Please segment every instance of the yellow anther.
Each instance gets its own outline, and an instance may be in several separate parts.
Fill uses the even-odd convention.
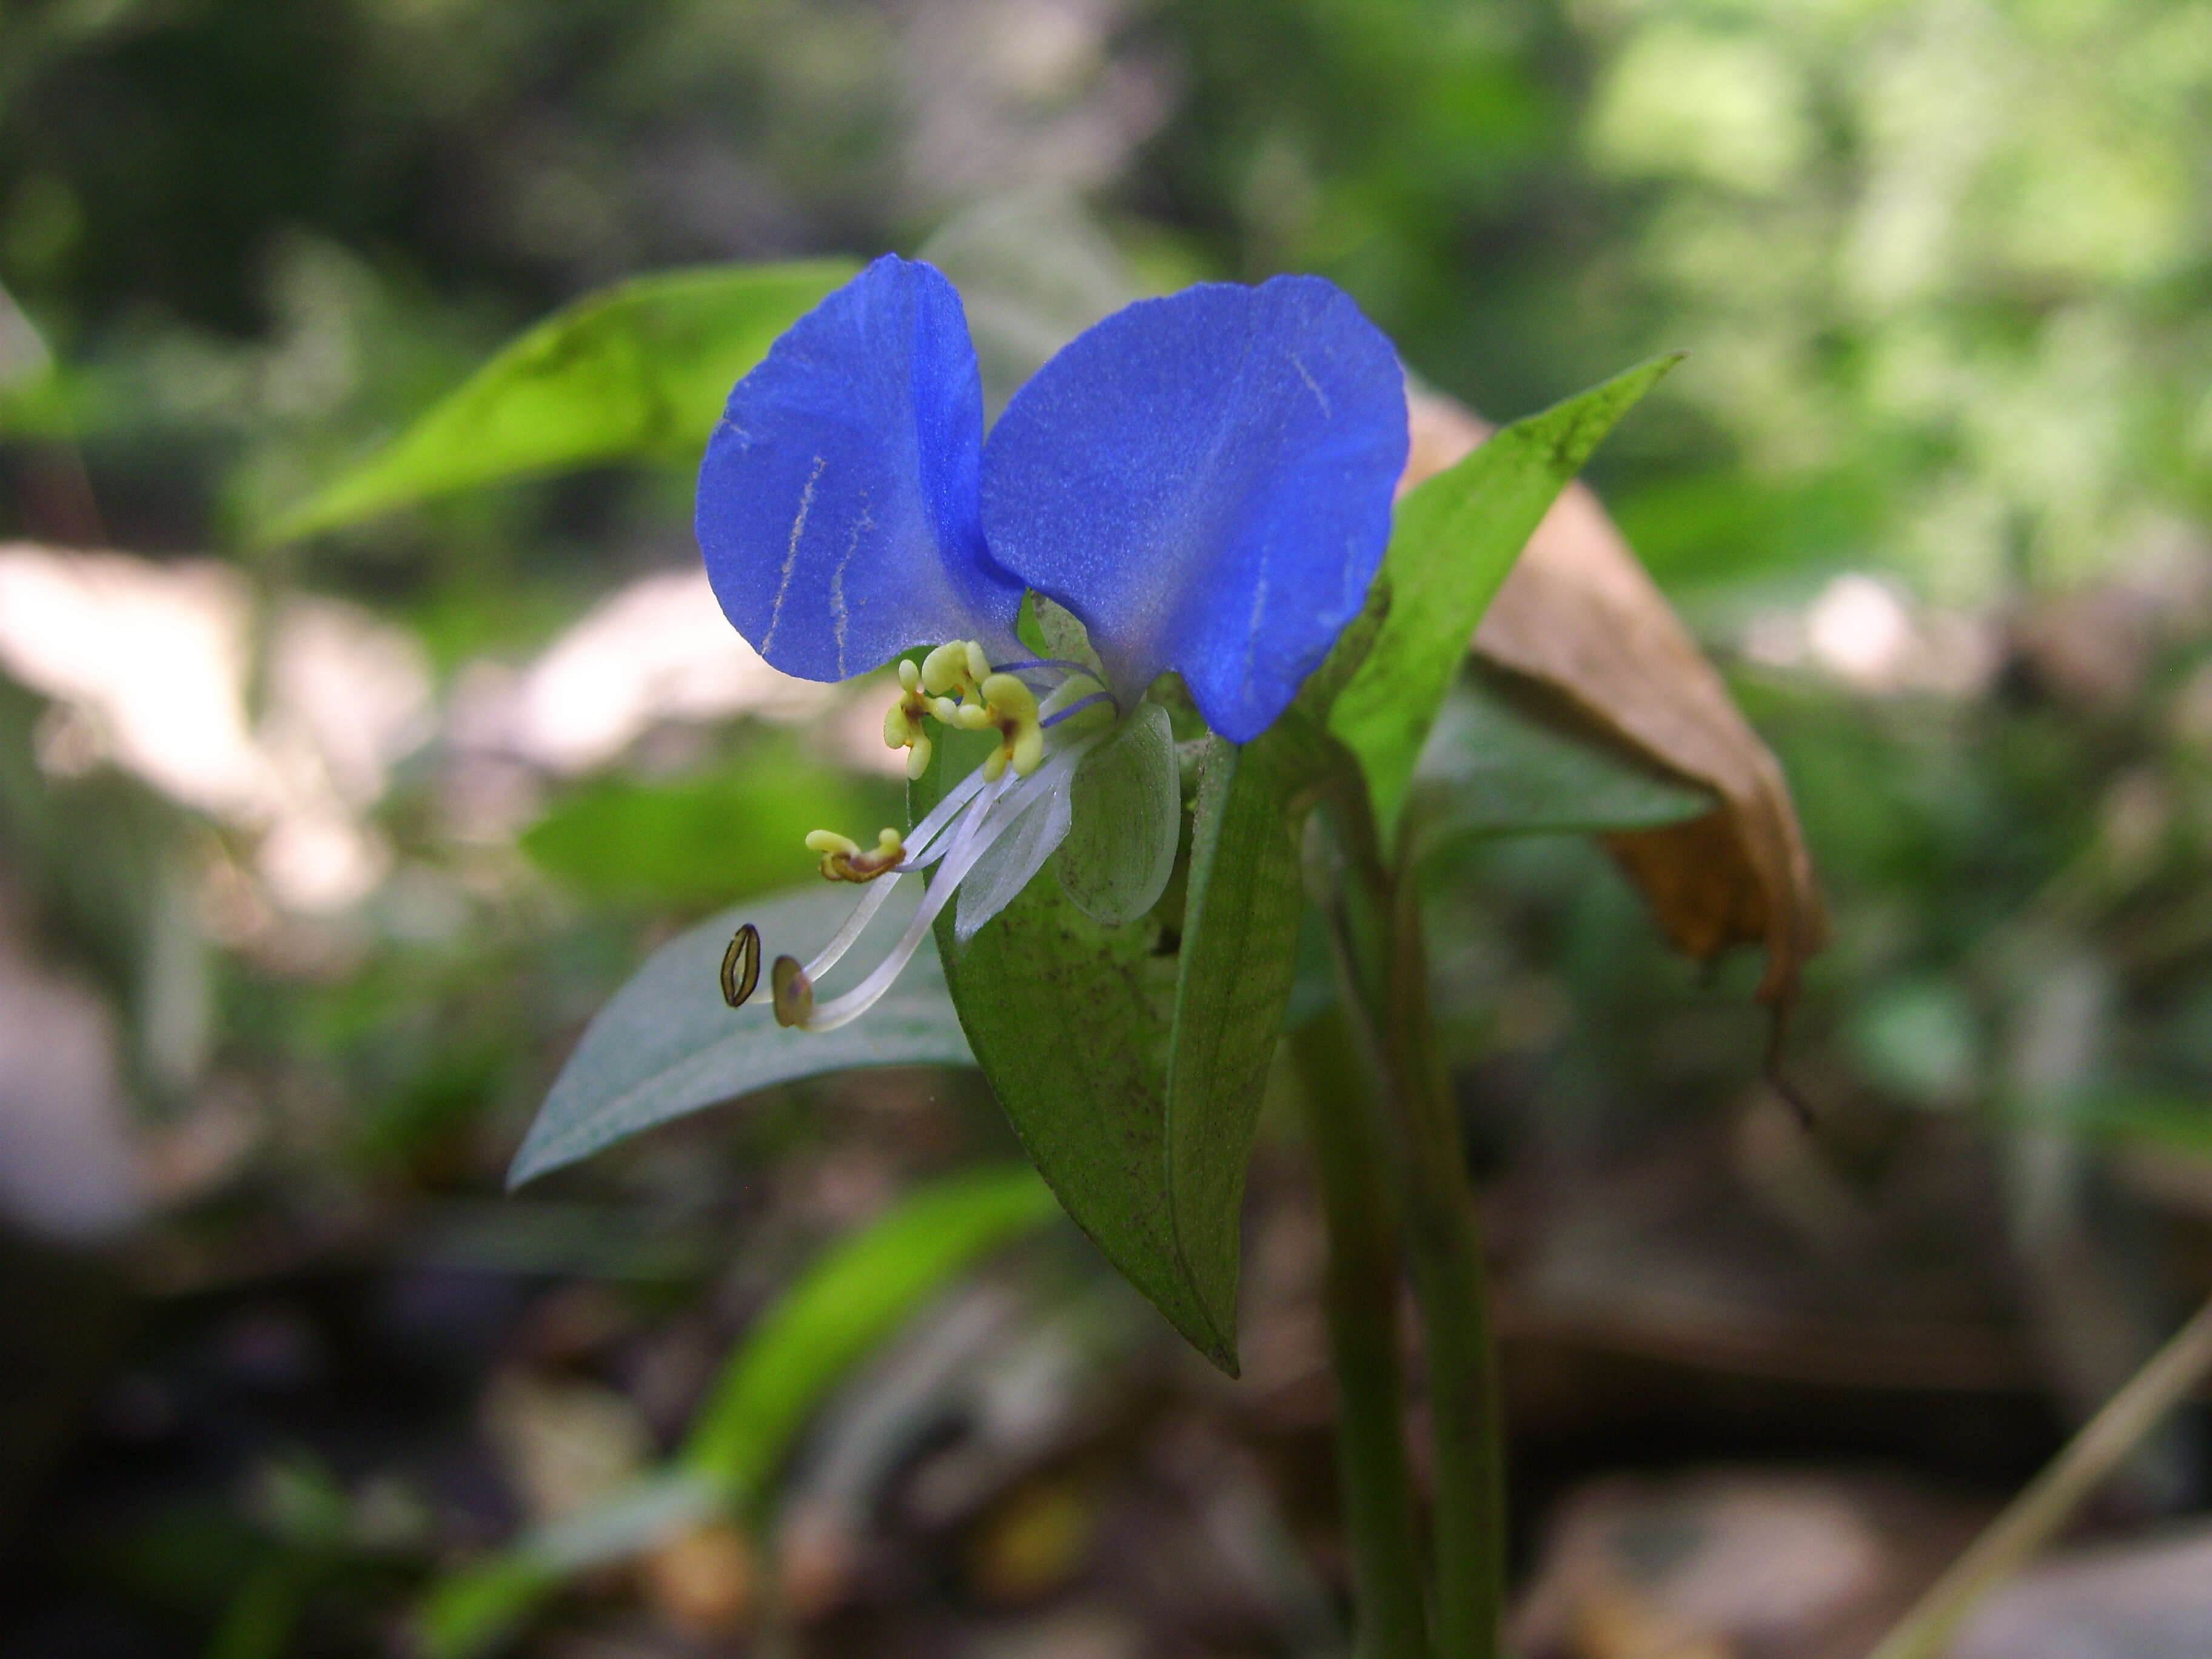
[[[1035,771],[1043,757],[1043,732],[1036,697],[1027,685],[1012,674],[997,673],[985,678],[980,686],[981,706],[968,705],[962,708],[962,724],[972,729],[997,728],[1002,741],[985,759],[982,769],[987,780],[996,781],[1011,763],[1018,776]]]
[[[1033,692],[1019,678],[1008,672],[988,675],[980,684],[984,703],[995,711],[1002,711],[1009,717],[1036,719],[1038,704]]]
[[[939,646],[926,656],[920,668],[921,686],[933,696],[957,696],[963,698],[990,673],[990,665],[978,642],[955,641]]]
[[[886,713],[883,731],[887,748],[909,750],[906,769],[909,780],[919,779],[929,764],[933,746],[925,722],[934,711],[930,700],[921,690],[920,669],[910,660],[902,660],[898,671],[902,690],[900,698]]]
[[[880,832],[877,848],[864,853],[857,842],[833,830],[819,830],[809,833],[805,839],[806,847],[820,854],[820,872],[825,879],[858,883],[870,882],[903,860],[905,853],[902,837],[897,830],[887,827]]]

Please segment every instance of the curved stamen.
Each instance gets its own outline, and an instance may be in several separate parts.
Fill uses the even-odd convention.
[[[1109,691],[1101,690],[1088,695],[1043,718],[1042,724],[1048,730],[1089,709],[1104,704],[1112,704],[1118,708],[1118,702]]]
[[[809,980],[816,979],[830,971],[850,948],[900,881],[902,871],[896,870],[870,885],[868,890],[822,951],[805,965],[804,973]],[[756,946],[755,977],[757,973]]]
[[[1042,658],[1018,661],[998,665],[996,672],[1019,674],[1036,673],[1044,671],[1058,671],[1072,675],[1079,674],[1095,678],[1097,672],[1089,665],[1074,660],[1053,658]]]
[[[1069,744],[1029,776],[993,790],[968,813],[925,897],[904,933],[888,956],[852,990],[819,1007],[811,1006],[811,975],[801,972],[799,995],[787,999],[779,986],[779,1018],[787,1000],[796,1024],[812,1032],[834,1030],[866,1012],[887,992],[914,955],[936,919],[981,857],[1030,809],[1045,798],[1096,743],[1095,738]]]
[[[969,802],[989,782],[978,769],[968,773],[945,793],[936,807],[925,816],[908,835],[908,857],[899,867],[902,872],[921,869],[942,856],[942,848],[933,849]]]

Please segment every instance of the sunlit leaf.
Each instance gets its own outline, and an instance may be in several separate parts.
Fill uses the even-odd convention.
[[[1330,727],[1355,751],[1366,771],[1377,817],[1387,826],[1394,822],[1431,724],[1459,671],[1485,609],[1547,508],[1601,439],[1677,360],[1670,356],[1645,363],[1553,408],[1503,428],[1461,462],[1411,490],[1401,502],[1380,580],[1389,585],[1389,607],[1374,645],[1334,705]]]
[[[1030,1170],[1018,1167],[968,1172],[914,1192],[864,1231],[824,1253],[755,1325],[715,1382],[678,1455],[682,1467],[714,1482],[730,1502],[743,1505],[758,1498],[802,1423],[832,1384],[884,1340],[917,1308],[983,1254],[1037,1225],[1056,1212],[1051,1194]]]
[[[417,1609],[414,1622],[417,1644],[427,1659],[466,1659],[497,1647],[513,1635],[534,1608],[558,1587],[562,1570],[533,1551],[520,1548],[454,1572],[434,1584]]]
[[[514,1160],[509,1182],[519,1184],[674,1117],[779,1083],[830,1072],[900,1064],[968,1065],[969,1052],[935,965],[924,952],[866,1018],[827,1034],[777,1027],[765,992],[739,1011],[725,1005],[719,979],[723,954],[737,926],[749,921],[759,929],[766,954],[810,957],[829,940],[854,903],[858,889],[824,883],[769,900],[734,908],[695,927],[662,947],[594,1018],[561,1073]],[[863,964],[880,958],[912,915],[920,892],[910,880],[884,904],[848,959]]]
[[[982,1256],[1036,1227],[1056,1212],[1051,1194],[1027,1168],[967,1171],[911,1192],[864,1229],[827,1250],[751,1326],[708,1393],[682,1449],[669,1466],[575,1516],[532,1531],[511,1547],[436,1583],[416,1612],[416,1632],[428,1659],[471,1659],[506,1641],[568,1574],[625,1560],[709,1517],[758,1504],[805,1422],[831,1390],[927,1302]]]
[[[324,532],[442,493],[562,468],[625,460],[695,464],[733,384],[763,357],[777,336],[856,269],[847,261],[684,270],[635,278],[578,302],[523,334],[384,448],[263,530],[265,540],[283,540]]]

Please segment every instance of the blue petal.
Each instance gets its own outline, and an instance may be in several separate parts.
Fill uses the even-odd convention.
[[[839,680],[871,669],[912,647],[976,637],[996,654],[1016,651],[1011,631],[1023,588],[988,559],[979,528],[977,482],[982,416],[978,368],[960,301],[951,284],[931,266],[884,256],[797,322],[733,390],[702,464],[695,526],[714,591],[728,619],[775,667],[810,680]]]
[[[1391,345],[1339,289],[1318,277],[1278,277],[1256,289],[1216,283],[1130,306],[1079,336],[1015,396],[985,446],[981,513],[993,559],[1079,617],[1123,695],[1139,692],[1162,669],[1179,669],[1212,728],[1237,742],[1254,738],[1279,714],[1360,607],[1389,538],[1392,494],[1408,447],[1402,374]]]

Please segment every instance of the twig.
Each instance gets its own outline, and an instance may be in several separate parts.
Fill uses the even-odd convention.
[[[2169,1342],[2081,1429],[2051,1463],[1921,1599],[1881,1644],[1871,1659],[1940,1659],[1956,1630],[1986,1594],[2019,1571],[2061,1529],[2083,1500],[2115,1470],[2174,1407],[2212,1373],[2212,1302],[2208,1302]]]

